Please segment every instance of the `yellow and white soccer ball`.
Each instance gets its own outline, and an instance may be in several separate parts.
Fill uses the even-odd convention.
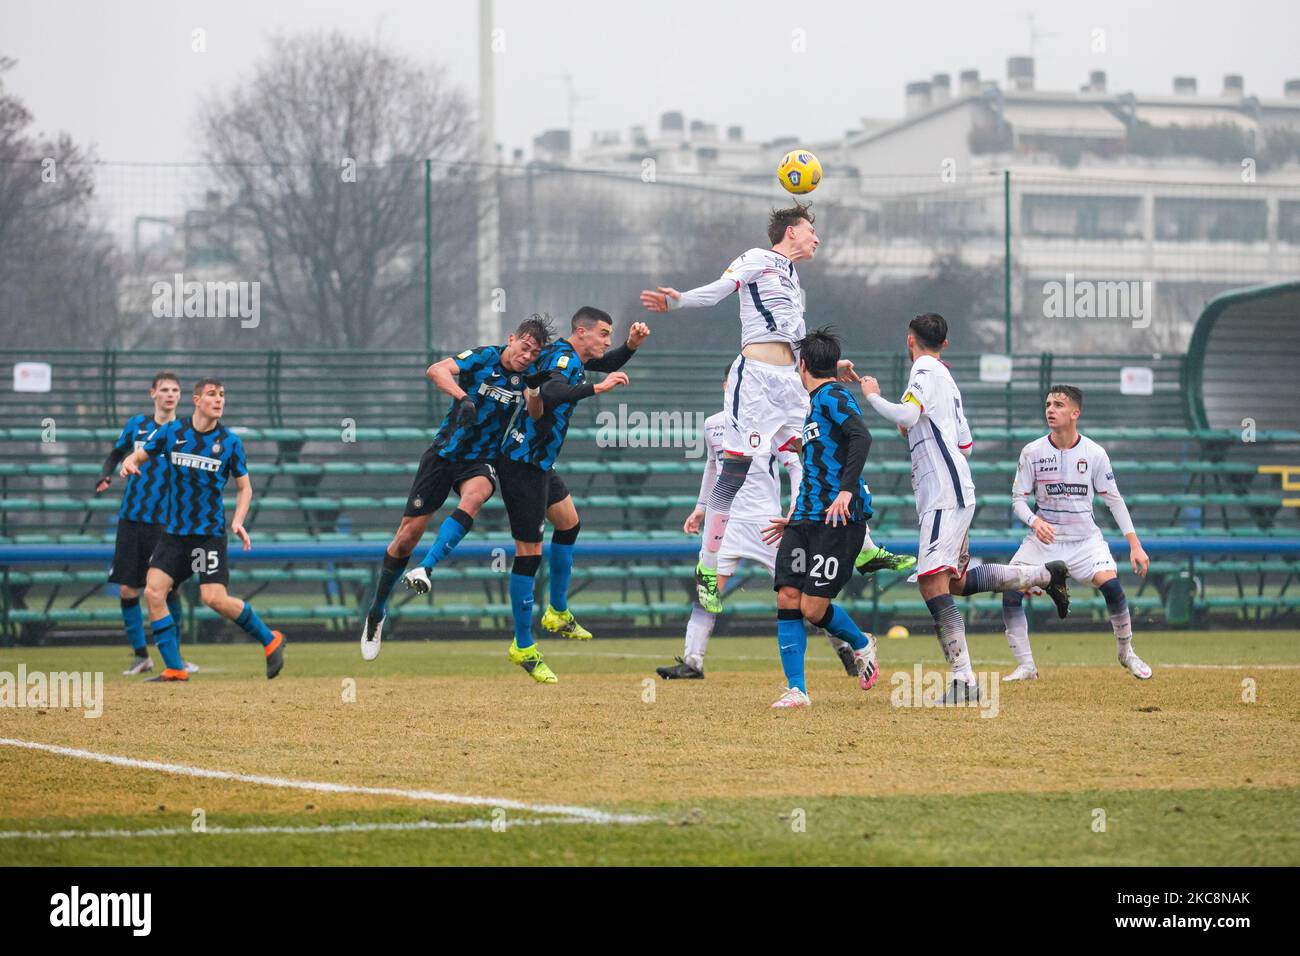
[[[806,194],[816,188],[822,178],[823,172],[821,164],[817,157],[809,150],[800,149],[787,152],[778,166],[778,178],[782,186],[789,192],[795,194]]]
[[[910,636],[907,628],[901,625],[893,625],[887,632],[887,637],[893,639],[904,639]]]

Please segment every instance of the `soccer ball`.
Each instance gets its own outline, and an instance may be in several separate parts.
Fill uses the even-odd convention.
[[[907,628],[901,625],[893,625],[887,632],[887,637],[893,639],[904,639],[910,636]]]
[[[796,194],[805,194],[815,189],[821,180],[823,172],[820,162],[814,154],[807,150],[795,150],[785,154],[778,166],[778,178],[781,184],[788,192]]]

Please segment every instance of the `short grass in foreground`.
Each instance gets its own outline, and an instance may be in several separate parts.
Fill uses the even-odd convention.
[[[891,705],[891,677],[940,666],[932,636],[881,642],[882,680],[872,692],[861,693],[818,639],[810,638],[810,712],[769,712],[782,681],[772,640],[718,638],[711,649],[706,681],[658,683],[652,669],[680,650],[678,640],[597,640],[588,645],[543,641],[560,684],[538,687],[504,659],[504,643],[390,641],[378,663],[363,665],[353,644],[291,644],[284,676],[266,683],[253,647],[197,645],[188,654],[205,668],[189,687],[148,685],[119,676],[126,654],[112,649],[2,649],[0,670],[102,670],[107,674],[103,717],[89,721],[73,710],[0,709],[0,736],[234,773],[487,797],[484,805],[455,806],[388,795],[290,790],[235,780],[195,779],[0,745],[0,864],[708,864],[1299,864],[1300,748],[1293,730],[1300,713],[1300,636],[1292,632],[1140,634],[1138,648],[1157,671],[1154,681],[1137,683],[1114,662],[1110,635],[1036,635],[1041,681],[1000,688],[998,716]],[[582,807],[651,818],[641,823],[584,823],[545,809],[494,809],[492,799]],[[1001,634],[971,638],[978,666],[1004,673],[1012,668]],[[67,830],[98,834],[41,839],[8,834]],[[202,810],[208,833],[193,833],[194,810]]]

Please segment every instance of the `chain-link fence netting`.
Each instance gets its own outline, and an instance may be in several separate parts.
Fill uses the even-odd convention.
[[[283,164],[86,164],[58,170],[53,182],[39,163],[13,164],[0,171],[11,185],[28,176],[32,195],[60,212],[0,232],[10,268],[0,270],[8,343],[15,346],[391,349],[457,348],[502,331],[536,310],[565,318],[581,304],[596,304],[625,321],[639,314],[638,291],[660,284],[685,289],[713,279],[744,249],[765,245],[768,211],[792,201],[769,176],[656,176],[653,166],[619,172],[525,164],[487,170],[416,160],[379,166]],[[1203,183],[1055,170],[934,177],[830,177],[810,196],[822,245],[815,260],[800,265],[810,326],[832,324],[862,349],[894,348],[906,317],[934,310],[949,318],[955,351],[1029,352],[1182,352],[1203,303],[1225,289],[1300,275],[1300,187],[1238,182],[1231,174]],[[732,304],[660,326],[680,345],[734,348]]]

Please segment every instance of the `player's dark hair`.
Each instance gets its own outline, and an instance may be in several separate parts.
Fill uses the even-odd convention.
[[[1081,411],[1083,406],[1083,398],[1082,391],[1078,388],[1074,386],[1061,384],[1054,384],[1049,387],[1047,394],[1049,396],[1054,393],[1063,395],[1070,401],[1076,405]]]
[[[547,313],[535,313],[520,323],[514,334],[516,338],[527,336],[533,338],[540,348],[547,345],[552,335],[552,319]]]
[[[224,383],[213,377],[206,377],[198,380],[194,387],[193,394],[197,396],[202,394],[207,386],[212,385],[224,389]]]
[[[923,313],[914,317],[909,324],[909,329],[926,349],[937,350],[942,348],[948,337],[948,326],[946,320],[940,315],[936,313]]]
[[[799,352],[801,360],[810,375],[816,378],[832,378],[836,376],[838,363],[841,357],[841,349],[838,337],[831,326],[825,326],[807,333],[799,344]]]
[[[580,328],[593,328],[597,323],[604,322],[613,325],[613,321],[609,314],[604,311],[591,306],[583,306],[576,311],[571,320],[571,329],[576,330]]]
[[[153,378],[151,385],[151,389],[156,389],[161,381],[167,380],[176,382],[179,388],[180,382],[179,376],[173,372],[164,370],[157,373]]]
[[[784,237],[787,228],[795,225],[801,220],[805,220],[810,224],[815,223],[815,216],[810,210],[809,204],[796,202],[793,207],[782,209],[774,209],[771,214],[767,231],[768,236],[773,246],[779,244]]]

